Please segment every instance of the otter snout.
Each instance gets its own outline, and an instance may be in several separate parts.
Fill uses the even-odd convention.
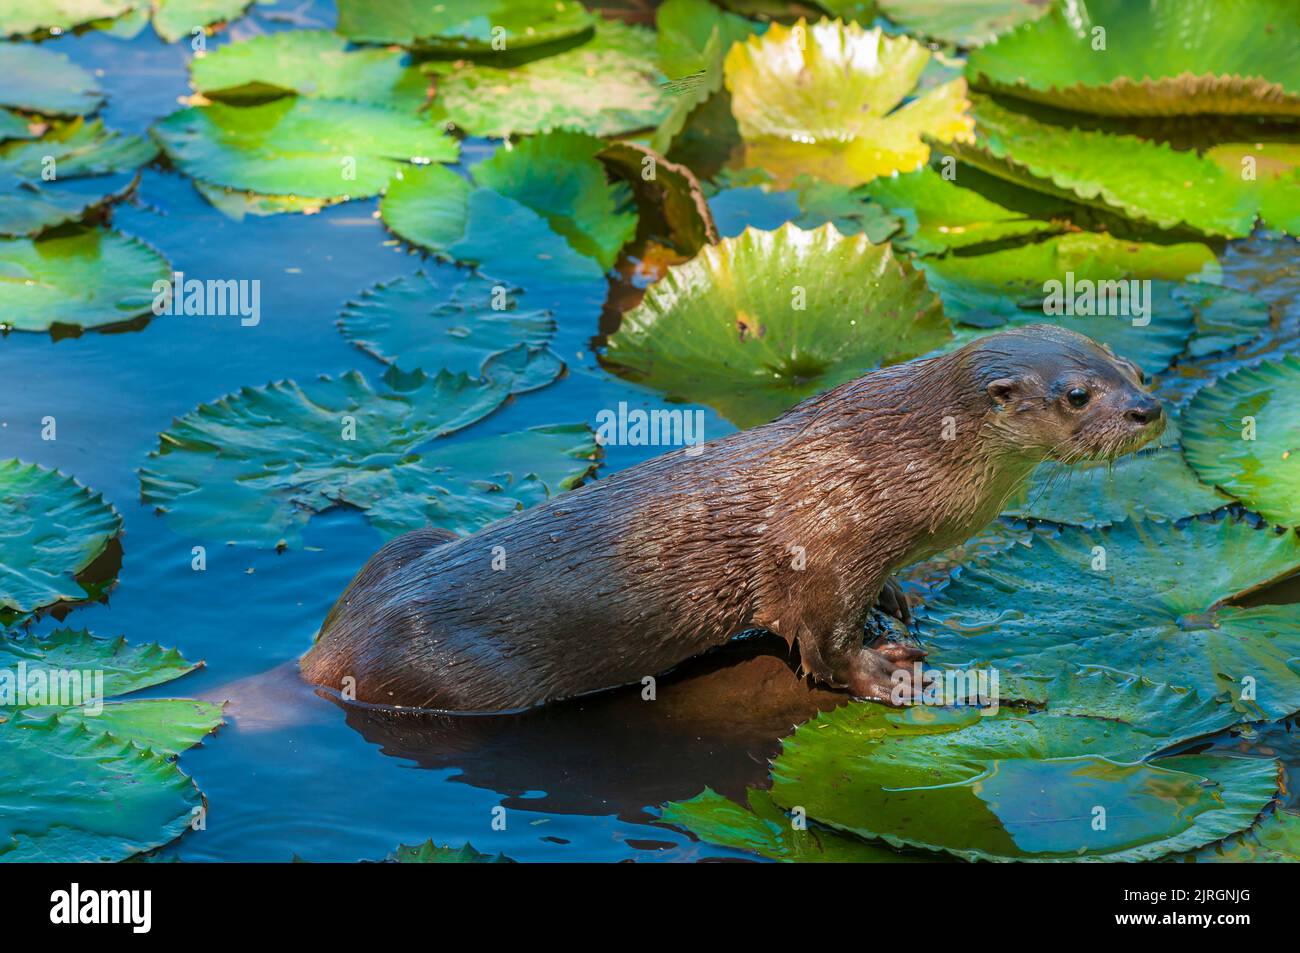
[[[1136,402],[1125,414],[1126,418],[1138,424],[1143,426],[1163,421],[1163,408],[1160,402],[1153,398],[1147,397]]]

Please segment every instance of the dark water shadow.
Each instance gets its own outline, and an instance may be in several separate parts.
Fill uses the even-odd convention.
[[[459,781],[502,794],[507,807],[564,814],[614,815],[631,822],[647,820],[646,807],[695,795],[706,786],[741,800],[746,787],[765,783],[769,760],[779,752],[779,740],[800,723],[848,701],[847,695],[815,688],[796,675],[784,640],[767,634],[744,638],[685,664],[657,681],[655,701],[644,700],[638,685],[514,715],[468,716],[363,707],[340,702],[349,725],[388,756],[408,760],[425,769],[459,769]]]

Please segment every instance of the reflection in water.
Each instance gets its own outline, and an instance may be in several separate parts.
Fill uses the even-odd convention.
[[[692,797],[706,786],[743,801],[746,786],[765,784],[768,760],[779,751],[779,740],[797,724],[848,700],[845,695],[814,688],[794,673],[784,641],[773,635],[748,637],[688,663],[658,681],[655,701],[643,700],[638,685],[515,715],[465,716],[344,705],[348,724],[389,756],[411,760],[423,768],[459,770],[457,780],[503,794],[505,806],[569,814],[614,814],[625,820],[647,820],[646,808],[668,800]]]

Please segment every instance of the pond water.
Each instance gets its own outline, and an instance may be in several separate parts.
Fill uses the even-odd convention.
[[[211,207],[179,173],[145,169],[134,199],[112,211],[113,227],[150,242],[187,276],[261,280],[261,322],[244,328],[237,318],[161,317],[138,330],[61,339],[15,332],[0,342],[0,453],[70,473],[114,504],[125,518],[119,584],[105,603],[74,610],[65,623],[100,634],[175,646],[207,667],[155,693],[230,700],[226,726],[180,759],[209,801],[208,830],[189,834],[160,853],[181,860],[342,861],[382,858],[399,844],[433,840],[531,860],[675,860],[737,856],[653,823],[657,804],[694,795],[705,785],[735,796],[766,777],[766,762],[792,725],[843,699],[797,682],[777,641],[753,637],[687,666],[662,684],[657,703],[644,703],[637,692],[618,692],[521,716],[454,718],[344,708],[300,683],[294,664],[342,588],[383,540],[358,513],[336,510],[311,519],[302,546],[279,554],[182,536],[141,502],[136,472],[173,418],[246,385],[358,370],[376,382],[384,366],[344,341],[334,324],[341,307],[374,283],[440,266],[411,253],[378,222],[376,200],[346,203],[311,216],[287,215],[233,221]],[[564,380],[515,401],[451,441],[545,423],[592,420],[601,408],[662,406],[656,397],[604,373],[591,354],[610,288],[603,282],[526,301],[554,309],[559,328],[553,347],[569,365]],[[108,127],[141,134],[187,95],[187,44],[166,46],[147,30],[129,42],[96,32],[55,40],[55,47],[97,73],[110,98],[102,115]],[[211,41],[212,46],[285,26],[270,17],[294,4],[262,6]],[[1269,750],[1300,767],[1300,747],[1285,726],[1266,731]],[[657,448],[615,447],[606,454],[605,474],[652,456]],[[1294,314],[1295,266],[1289,258],[1264,265],[1266,284],[1285,278]],[[308,26],[332,26],[331,5],[317,2],[303,10]],[[208,545],[207,572],[191,571],[191,546]],[[734,428],[708,411],[704,433],[715,438]],[[475,163],[494,146],[470,141],[462,161]],[[57,441],[41,440],[41,418],[57,418]],[[492,830],[492,810],[507,807],[506,830]],[[44,618],[37,632],[58,626]]]

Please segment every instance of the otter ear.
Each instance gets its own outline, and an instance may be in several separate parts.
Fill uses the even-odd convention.
[[[988,394],[999,407],[1005,406],[1020,395],[1022,387],[1020,380],[1013,378],[1000,378],[989,383],[987,387]]]

